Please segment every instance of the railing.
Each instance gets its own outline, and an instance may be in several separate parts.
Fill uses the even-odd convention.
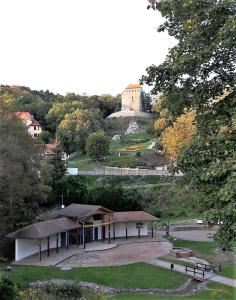
[[[203,269],[197,269],[199,268],[185,266],[185,272],[187,273],[189,272],[194,274],[194,276],[197,274],[201,275],[204,280],[205,272],[205,270]]]
[[[90,170],[86,171],[80,170],[77,168],[67,168],[67,173],[70,175],[92,175],[97,176],[95,175],[114,176],[173,176],[167,170],[155,170],[141,169],[123,168],[119,168],[113,167],[115,168],[109,168]],[[182,176],[182,174],[175,174],[174,176]]]
[[[216,272],[217,268],[217,266],[209,264],[200,263],[196,263],[195,265],[197,269],[207,271],[211,271]]]

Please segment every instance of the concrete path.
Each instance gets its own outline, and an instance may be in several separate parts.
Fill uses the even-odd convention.
[[[205,272],[205,279],[209,280],[223,284],[234,287],[236,288],[236,280],[225,277],[218,275],[217,275],[212,271],[210,272]],[[165,268],[170,270],[170,262],[168,262],[158,259],[156,259],[148,262],[151,264],[156,265],[160,267]],[[185,267],[177,264],[174,264],[174,271],[180,272],[181,273],[186,274],[185,269]]]
[[[212,281],[227,285],[232,286],[235,288],[236,288],[236,280],[234,279],[229,278],[218,275],[214,275],[209,279]]]

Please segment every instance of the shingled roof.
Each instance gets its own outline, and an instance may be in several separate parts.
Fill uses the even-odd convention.
[[[80,204],[73,204],[75,203],[71,204],[65,208],[60,210],[59,213],[59,215],[63,216],[72,217],[78,218],[78,219],[87,217],[91,216],[95,214],[109,214],[113,213],[112,211],[108,209],[101,206],[92,205]]]
[[[142,221],[158,221],[159,219],[154,216],[143,211],[125,211],[123,212],[115,212],[110,216],[110,221],[111,223],[126,222],[135,221],[133,222]],[[105,217],[105,221],[108,221],[109,219],[106,215]]]
[[[69,230],[76,229],[80,227],[80,224],[73,220],[66,217],[61,217],[61,218],[45,221],[32,224],[12,233],[11,233],[6,236],[11,238],[34,239],[41,239],[49,236],[55,234]]]

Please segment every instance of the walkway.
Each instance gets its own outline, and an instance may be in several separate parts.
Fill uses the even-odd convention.
[[[209,280],[223,284],[234,287],[236,288],[236,280],[225,277],[218,275],[217,275],[212,271],[208,272],[205,272],[205,276],[204,278]],[[170,264],[172,263],[158,259],[156,259],[148,262],[151,264],[156,265],[170,270]],[[181,273],[186,274],[185,270],[185,266],[177,265],[179,264],[174,264],[174,271],[180,272]]]

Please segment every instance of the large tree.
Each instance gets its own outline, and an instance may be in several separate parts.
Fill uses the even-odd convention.
[[[48,191],[48,187],[42,177],[41,163],[41,152],[40,145],[34,144],[34,140],[30,137],[21,121],[16,119],[8,114],[4,115],[0,109],[0,193],[0,256],[5,255],[9,255],[9,239],[5,239],[5,235],[10,232],[29,224],[34,218],[39,205],[46,201],[46,195]]]
[[[176,117],[182,114],[185,108],[191,108],[196,111],[197,133],[191,144],[181,153],[176,165],[184,172],[186,180],[191,187],[204,193],[206,200],[199,203],[199,207],[206,212],[205,218],[210,224],[220,222],[220,228],[216,238],[225,247],[230,247],[230,241],[236,237],[236,177],[235,158],[236,126],[235,122],[236,116],[236,93],[235,84],[236,74],[235,70],[236,54],[236,9],[235,0],[163,0],[157,1],[149,0],[151,7],[160,11],[162,15],[166,20],[158,29],[159,32],[166,31],[178,41],[177,45],[171,49],[164,62],[158,66],[153,65],[147,68],[147,75],[142,77],[142,81],[153,86],[153,92],[162,92],[166,95],[162,105],[170,111]]]
[[[102,120],[98,111],[93,111],[76,109],[74,112],[66,114],[64,118],[58,126],[57,135],[58,138],[65,151],[68,153],[78,150],[84,151],[86,143],[87,138],[89,134],[98,130],[101,129],[102,124]]]
[[[103,158],[107,155],[109,154],[110,143],[110,139],[104,132],[100,131],[99,132],[95,132],[89,135],[86,144],[86,153],[90,156],[95,160],[99,160]]]

